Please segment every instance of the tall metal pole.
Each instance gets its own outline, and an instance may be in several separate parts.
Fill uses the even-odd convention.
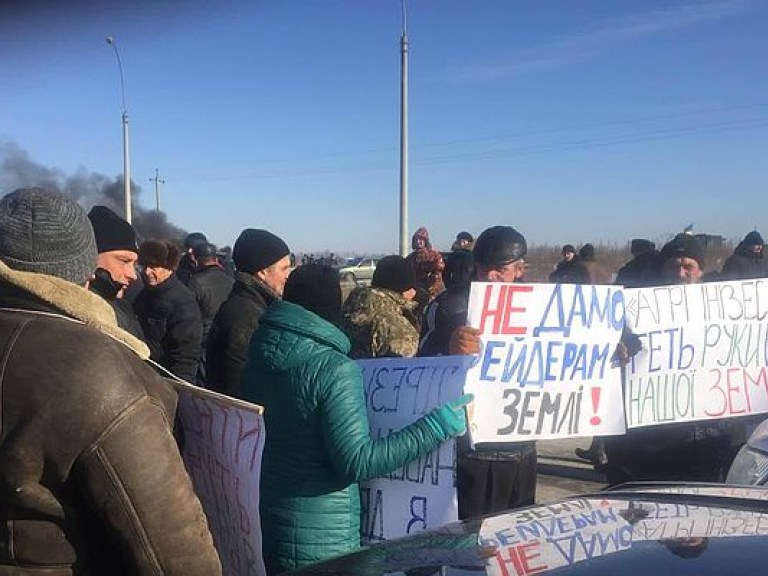
[[[125,97],[124,80],[123,69],[119,52],[112,36],[108,36],[106,40],[109,45],[113,47],[116,56],[119,69],[121,90],[122,106],[122,126],[123,148],[124,180],[124,204],[125,218],[128,223],[132,223],[132,213],[131,190],[129,138],[129,129],[128,116]]]
[[[402,0],[402,19],[403,25],[400,46],[401,44],[401,121],[400,144],[400,232],[399,252],[402,257],[406,257],[409,251],[408,236],[408,48],[406,2]]]

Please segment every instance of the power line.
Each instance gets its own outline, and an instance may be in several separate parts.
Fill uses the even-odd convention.
[[[469,144],[505,140],[514,140],[574,131],[587,131],[596,129],[647,123],[656,121],[669,120],[694,116],[706,115],[768,107],[768,102],[757,102],[745,104],[684,110],[663,114],[623,118],[616,118],[597,122],[517,132],[499,135],[473,137],[451,140],[421,143],[411,146],[412,150],[422,151],[426,148],[446,147]],[[397,146],[375,146],[351,152],[344,152],[323,154],[308,156],[296,156],[289,158],[265,158],[261,163],[271,166],[278,164],[286,164],[290,167],[302,161],[322,161],[338,159],[349,159],[357,157],[386,153],[395,153],[399,150]]]
[[[723,134],[732,132],[768,128],[768,117],[758,117],[733,121],[713,123],[701,126],[692,126],[650,131],[642,133],[632,133],[575,140],[569,140],[515,148],[500,148],[484,151],[459,153],[416,159],[413,164],[423,166],[519,157],[530,155],[575,151],[646,142],[667,140],[700,135]],[[205,177],[194,178],[198,181],[219,182],[237,180],[311,177],[359,172],[390,171],[398,167],[394,158],[393,161],[342,166],[324,166],[303,169],[287,168],[283,170],[266,172],[250,172],[239,176]]]

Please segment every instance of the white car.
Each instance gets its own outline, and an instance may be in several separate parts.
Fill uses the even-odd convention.
[[[339,274],[342,281],[369,284],[372,279],[378,260],[371,258],[355,258],[349,263],[339,269]]]

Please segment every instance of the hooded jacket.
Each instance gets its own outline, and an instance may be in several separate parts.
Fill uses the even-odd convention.
[[[435,448],[444,440],[422,419],[391,435],[375,440],[370,437],[361,370],[347,355],[351,343],[341,331],[315,314],[293,303],[278,301],[268,309],[250,343],[248,360],[243,379],[243,397],[265,407],[266,442],[262,463],[260,502],[264,555],[268,573],[272,574],[306,565],[357,548],[360,540],[360,497],[357,482],[387,474]]]
[[[0,574],[66,576],[80,574],[147,575],[214,575],[222,572],[201,505],[197,499],[171,432],[176,396],[169,384],[144,362],[150,353],[144,344],[118,327],[108,302],[78,286],[52,276],[15,271],[0,263],[0,442]]]
[[[427,229],[422,227],[418,229],[412,238],[412,247],[414,251],[408,255],[406,259],[413,267],[417,280],[418,286],[428,291],[430,295],[430,300],[434,298],[443,291],[445,287],[443,282],[442,275],[445,265],[444,259],[439,251],[433,249],[429,237]],[[423,248],[418,247],[417,240],[423,240],[424,244]]]
[[[768,261],[763,256],[763,252],[755,253],[751,251],[751,246],[764,245],[764,241],[761,235],[757,231],[752,231],[738,244],[733,253],[725,262],[722,269],[720,280],[735,280],[768,277]]]

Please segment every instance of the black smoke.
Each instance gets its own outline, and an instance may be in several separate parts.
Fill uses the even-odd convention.
[[[0,196],[22,187],[39,187],[60,192],[75,200],[88,210],[95,205],[103,205],[109,207],[119,215],[124,216],[124,186],[122,176],[113,178],[81,168],[71,175],[67,175],[61,170],[44,166],[31,160],[28,153],[11,142],[0,143]],[[132,223],[140,239],[162,239],[178,241],[184,238],[187,232],[169,222],[164,211],[148,210],[137,204],[143,189],[131,181],[132,205]]]

